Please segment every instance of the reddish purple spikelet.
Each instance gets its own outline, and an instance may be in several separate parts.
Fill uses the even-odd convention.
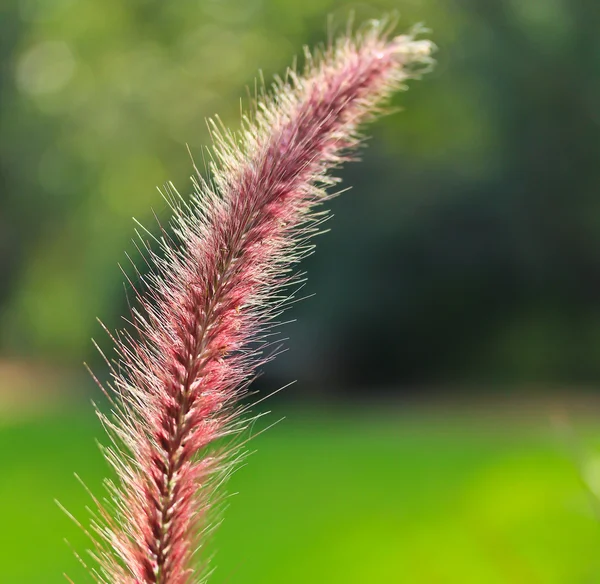
[[[124,334],[117,340],[118,362],[113,369],[113,384],[117,397],[112,418],[101,417],[116,445],[105,452],[117,472],[119,483],[109,485],[115,508],[114,516],[100,507],[99,523],[93,527],[100,536],[95,553],[99,566],[92,574],[102,584],[187,584],[204,581],[192,558],[207,524],[207,512],[214,506],[215,486],[231,466],[231,448],[217,449],[214,442],[225,436],[237,435],[245,426],[239,403],[257,369],[269,359],[264,355],[271,323],[290,298],[285,289],[298,280],[290,268],[312,250],[307,241],[317,232],[325,214],[314,209],[329,197],[325,189],[338,181],[326,173],[348,159],[360,141],[358,126],[372,118],[389,95],[430,63],[431,44],[408,35],[391,38],[379,23],[354,38],[344,37],[320,55],[307,55],[307,67],[302,75],[289,70],[286,81],[278,80],[271,94],[256,101],[253,117],[243,119],[243,132],[234,135],[211,123],[214,142],[213,183],[200,180],[190,205],[177,200],[174,206],[177,245],[164,235],[160,255],[149,252],[157,270],[145,281],[146,295],[138,295],[139,309],[134,310],[135,335]]]

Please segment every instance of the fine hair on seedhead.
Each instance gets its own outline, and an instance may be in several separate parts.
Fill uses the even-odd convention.
[[[329,173],[356,156],[364,123],[383,113],[391,95],[431,67],[432,43],[417,38],[420,28],[395,37],[389,20],[368,23],[355,32],[349,30],[316,52],[305,49],[303,70],[291,69],[253,100],[237,132],[228,131],[217,118],[208,122],[212,139],[206,178],[197,173],[191,198],[184,199],[170,186],[165,194],[172,210],[172,225],[161,232],[143,253],[151,269],[133,283],[130,325],[112,336],[117,356],[108,360],[112,376],[105,390],[111,401],[111,414],[98,413],[112,441],[103,451],[116,476],[106,482],[109,497],[99,500],[88,531],[93,542],[90,559],[82,560],[95,581],[102,584],[200,584],[211,576],[205,541],[215,522],[223,484],[244,453],[243,434],[253,419],[241,401],[260,368],[273,357],[273,334],[282,311],[292,302],[301,277],[296,271],[298,262],[313,250],[312,239],[319,232],[328,213],[320,206],[333,195],[330,191],[339,181]]]

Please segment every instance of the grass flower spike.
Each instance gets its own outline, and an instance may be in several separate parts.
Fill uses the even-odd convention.
[[[118,333],[116,340],[118,357],[112,365],[113,413],[102,419],[113,441],[105,455],[116,471],[117,481],[108,483],[111,503],[102,506],[93,524],[97,566],[90,570],[96,581],[105,584],[196,584],[208,578],[200,548],[218,495],[218,487],[235,461],[236,437],[247,425],[240,402],[258,368],[268,360],[274,322],[291,297],[291,286],[299,282],[293,266],[311,250],[310,238],[317,232],[325,214],[318,207],[331,196],[326,190],[338,181],[327,173],[352,157],[361,140],[359,127],[379,114],[389,95],[429,66],[432,44],[411,34],[394,37],[382,24],[374,23],[355,35],[346,34],[321,52],[307,53],[304,72],[290,71],[254,103],[239,132],[230,133],[217,122],[210,122],[214,145],[211,151],[210,179],[197,178],[194,194],[188,203],[172,193],[174,212],[172,235],[162,234],[159,250],[147,252],[153,271],[141,280],[133,313],[133,331]]]

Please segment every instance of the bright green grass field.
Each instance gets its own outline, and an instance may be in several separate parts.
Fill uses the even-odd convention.
[[[288,419],[253,440],[252,447],[256,452],[228,484],[232,496],[213,545],[218,549],[212,582],[236,584],[386,584],[390,583],[537,584],[600,582],[600,526],[593,513],[593,500],[583,485],[570,451],[548,426],[503,421],[501,416],[482,420],[479,414],[444,416],[393,409],[384,415],[351,413],[334,416],[293,411]],[[98,424],[88,413],[75,413],[49,419],[0,425],[0,583],[5,584],[51,584],[63,582],[63,570],[78,583],[91,582],[63,540],[67,538],[76,550],[86,550],[86,539],[53,502],[58,499],[77,516],[85,518],[88,496],[73,476],[75,470],[95,493],[101,493],[100,481],[107,469],[93,440],[103,437]]]

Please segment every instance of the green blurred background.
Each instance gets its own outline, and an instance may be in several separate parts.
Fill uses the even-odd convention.
[[[95,317],[115,329],[127,308],[119,264],[135,255],[133,216],[153,230],[153,213],[167,221],[168,211],[156,188],[171,179],[182,193],[190,192],[191,163],[185,145],[199,161],[209,139],[204,118],[217,113],[232,127],[238,125],[240,102],[261,68],[266,78],[283,71],[303,46],[325,40],[327,16],[342,30],[352,10],[359,22],[393,10],[401,14],[399,29],[424,21],[439,48],[437,69],[393,101],[405,110],[376,122],[362,161],[340,172],[351,191],[333,201],[332,233],[319,239],[318,253],[305,262],[310,299],[295,306],[283,331],[290,349],[268,368],[257,388],[266,393],[296,378],[300,381],[269,405],[287,419],[252,442],[257,453],[232,479],[230,506],[212,547],[218,549],[214,582],[417,583],[588,583],[600,581],[600,534],[595,493],[600,490],[600,410],[596,396],[600,377],[600,3],[594,0],[385,0],[366,2],[321,0],[0,0],[0,526],[0,583],[60,583],[65,570],[79,582],[88,581],[62,538],[84,551],[85,537],[54,504],[55,497],[84,522],[89,499],[72,474],[76,471],[97,494],[107,470],[93,441],[105,439],[88,402],[99,397],[80,363],[87,360],[102,378],[105,374],[90,337],[108,351],[110,346]]]

